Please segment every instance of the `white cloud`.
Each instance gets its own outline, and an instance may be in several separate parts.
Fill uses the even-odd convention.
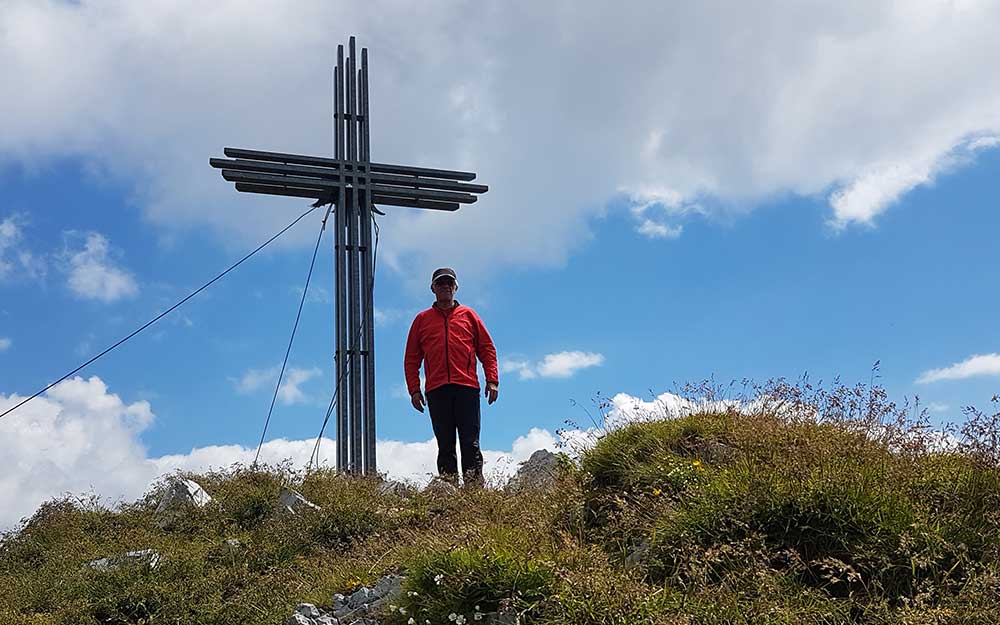
[[[500,365],[501,373],[518,373],[520,380],[537,378],[535,367],[529,360],[506,359],[501,361]]]
[[[924,384],[944,380],[956,380],[979,376],[1000,376],[1000,354],[996,353],[974,355],[961,362],[952,365],[948,367],[933,369],[923,372],[916,380],[916,384]]]
[[[11,339],[4,337],[0,337],[0,351],[3,351],[11,347],[12,342]]]
[[[202,471],[253,461],[257,448],[237,445],[214,445],[195,448],[188,453],[149,457],[138,436],[155,420],[150,404],[144,401],[127,403],[111,392],[98,376],[85,379],[78,377],[60,383],[43,396],[0,419],[0,456],[5,460],[5,470],[0,476],[0,530],[13,527],[20,519],[31,515],[41,502],[69,493],[95,493],[107,502],[130,501],[140,496],[157,478],[177,470]],[[436,442],[432,440],[413,442],[379,440],[376,447],[379,470],[390,478],[425,484],[436,471]],[[539,448],[556,449],[556,438],[546,430],[535,428],[515,440],[510,451],[483,450],[487,478],[499,483],[515,472],[519,464]],[[297,467],[307,466],[316,439],[292,440],[278,438],[265,442],[259,455],[262,463],[276,464],[290,458]],[[335,466],[335,441],[324,438],[320,448],[320,464]],[[0,395],[0,412],[24,399],[20,395]]]
[[[604,360],[604,356],[597,353],[574,351],[565,351],[546,355],[537,367],[538,374],[543,377],[567,378],[575,374],[578,370],[601,365]]]
[[[937,402],[931,402],[925,407],[931,412],[937,413],[946,412],[950,410],[950,406],[946,404]]]
[[[299,387],[306,382],[313,378],[321,375],[321,369],[314,367],[310,369],[292,368],[287,371],[278,392],[278,398],[285,404],[289,404],[304,403],[308,398]]]
[[[35,279],[44,277],[46,269],[46,264],[43,258],[36,255],[26,248],[23,243],[23,217],[16,215],[3,219],[0,223],[0,281],[15,277],[22,277]]]
[[[682,233],[683,227],[679,225],[675,226],[656,222],[649,219],[644,219],[636,230],[641,234],[649,238],[656,238],[671,239],[679,237]]]
[[[1000,146],[1000,136],[983,136],[975,139],[969,142],[968,147],[970,150],[975,151],[994,148]]]
[[[139,289],[133,277],[126,271],[116,266],[109,256],[109,244],[107,239],[99,233],[87,233],[82,249],[75,251],[68,249],[63,252],[68,278],[68,285],[72,292],[83,298],[111,302],[124,298],[137,296]],[[73,238],[76,233],[67,233]]]
[[[262,4],[249,15],[241,2],[220,2],[206,13],[193,1],[69,3],[14,0],[0,8],[0,81],[19,97],[0,100],[0,160],[31,164],[79,156],[120,181],[131,181],[147,218],[175,233],[194,225],[212,225],[226,242],[274,232],[302,202],[237,194],[204,161],[227,145],[319,154],[330,154],[330,68],[337,43],[358,32],[371,53],[372,156],[381,161],[476,170],[491,189],[478,203],[450,215],[394,208],[381,222],[386,266],[422,278],[430,267],[450,261],[469,273],[513,265],[559,264],[591,235],[589,224],[622,189],[668,188],[681,206],[703,198],[706,213],[740,212],[781,193],[828,197],[834,226],[869,223],[911,189],[932,182],[958,153],[981,151],[1000,133],[1000,78],[992,61],[1000,56],[1000,3],[850,2],[738,3],[721,12],[711,3],[519,3],[517,8],[473,2],[410,5],[374,0],[365,6],[315,1]],[[304,227],[288,241],[307,246],[313,235]],[[530,93],[531,113],[512,104]],[[472,70],[454,71],[455,58]],[[427,246],[437,238],[449,246]]]
[[[322,372],[319,368],[301,368],[291,367],[286,370],[278,391],[278,400],[286,405],[305,403],[310,398],[301,390],[300,386],[312,379],[321,376]],[[263,389],[272,390],[277,380],[280,370],[279,365],[266,369],[249,369],[239,379],[229,378],[235,385],[237,392],[245,394],[250,393]]]
[[[528,360],[514,359],[503,360],[500,365],[501,373],[516,373],[522,380],[540,377],[567,378],[571,376],[581,369],[601,365],[605,359],[602,354],[578,351],[565,351],[546,355],[539,362],[532,362]]]

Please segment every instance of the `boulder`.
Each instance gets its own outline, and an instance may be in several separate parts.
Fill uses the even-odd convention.
[[[523,462],[515,475],[508,483],[507,488],[511,490],[524,490],[545,489],[554,485],[558,474],[559,455],[544,449],[534,451],[527,461]]]
[[[280,507],[285,511],[292,514],[300,514],[312,510],[320,510],[320,507],[304,498],[301,494],[294,490],[286,488],[282,488],[279,498]]]
[[[191,479],[176,478],[171,480],[155,512],[157,523],[161,528],[167,526],[192,507],[200,508],[212,501],[211,496],[198,484]]]

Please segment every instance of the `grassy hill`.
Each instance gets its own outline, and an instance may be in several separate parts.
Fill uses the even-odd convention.
[[[0,624],[170,623],[281,624],[300,601],[328,605],[334,592],[346,593],[394,571],[407,576],[400,611],[385,615],[384,622],[448,623],[452,612],[474,624],[476,612],[515,609],[524,623],[578,624],[729,623],[997,623],[1000,616],[1000,416],[971,411],[966,426],[949,439],[930,431],[922,417],[888,403],[879,388],[838,388],[828,392],[780,383],[759,390],[754,401],[705,402],[684,417],[623,425],[604,435],[575,462],[564,461],[555,486],[543,491],[463,490],[447,495],[413,492],[379,493],[377,480],[347,478],[324,470],[303,475],[283,466],[251,471],[246,466],[192,477],[215,499],[163,531],[153,520],[160,489],[155,488],[143,499],[110,511],[89,500],[64,499],[47,503],[17,531],[0,538]],[[105,571],[85,565],[92,560],[150,548],[162,555],[156,567],[140,562]],[[278,513],[274,503],[286,484],[294,487],[323,510],[297,515]]]

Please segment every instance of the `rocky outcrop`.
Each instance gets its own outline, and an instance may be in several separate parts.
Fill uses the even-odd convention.
[[[507,490],[528,490],[549,488],[555,484],[559,468],[559,455],[544,449],[539,449],[534,452],[527,461],[523,462],[515,475],[507,484]]]
[[[174,478],[170,482],[155,512],[157,526],[164,528],[170,525],[191,508],[200,508],[212,501],[211,496],[197,483],[190,479]]]
[[[279,504],[282,510],[291,514],[301,514],[305,512],[316,510],[317,511],[321,509],[319,506],[309,501],[298,492],[288,488],[282,488],[279,497]]]
[[[381,625],[376,616],[388,608],[391,602],[401,597],[403,577],[394,574],[381,578],[374,588],[362,587],[347,596],[338,593],[333,596],[331,606],[326,610],[311,604],[300,604],[292,615],[285,621],[285,625]]]
[[[93,569],[104,572],[117,570],[124,567],[133,566],[147,566],[152,569],[158,565],[161,557],[159,553],[152,549],[144,549],[140,550],[130,551],[121,556],[113,557],[107,557],[93,560],[87,563],[86,566]]]

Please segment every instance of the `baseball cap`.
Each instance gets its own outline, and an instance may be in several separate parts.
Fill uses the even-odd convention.
[[[455,271],[451,268],[444,267],[436,269],[433,273],[431,282],[432,284],[440,278],[445,277],[449,277],[457,282],[457,277]]]

